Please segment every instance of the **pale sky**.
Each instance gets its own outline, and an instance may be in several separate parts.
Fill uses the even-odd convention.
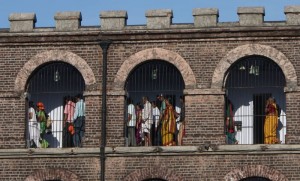
[[[145,12],[148,10],[159,9],[173,9],[173,23],[193,23],[192,9],[197,8],[219,8],[219,22],[227,22],[238,21],[237,8],[246,6],[257,7],[265,7],[265,21],[285,21],[284,6],[296,5],[300,6],[300,0],[0,0],[0,28],[9,28],[9,23],[8,18],[11,13],[22,12],[29,13],[33,12],[36,13],[37,19],[36,27],[54,27],[55,23],[54,16],[56,12],[69,11],[80,11],[82,14],[82,26],[96,26],[100,25],[99,12],[101,11],[120,10],[126,10],[128,14],[127,25],[137,25],[146,24]]]

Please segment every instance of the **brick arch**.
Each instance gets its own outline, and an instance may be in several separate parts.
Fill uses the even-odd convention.
[[[80,181],[80,179],[78,176],[71,172],[67,170],[61,169],[41,169],[43,170],[38,170],[36,171],[25,179],[25,181],[38,181],[51,180],[55,180],[72,181]]]
[[[273,181],[288,181],[288,179],[282,174],[278,171],[274,169],[267,166],[261,165],[248,165],[243,167],[235,169],[228,173],[224,178],[225,181],[238,181],[245,178],[252,177],[263,177],[269,179]]]
[[[14,88],[15,92],[20,92],[24,91],[26,84],[28,79],[35,69],[45,63],[59,61],[65,62],[74,66],[81,74],[82,75],[86,85],[88,86],[94,84],[96,81],[94,74],[92,70],[86,62],[86,61],[77,55],[71,52],[65,51],[55,50],[51,50],[49,51],[43,52],[34,56],[27,62],[24,65],[19,72],[16,78]]]
[[[124,180],[125,181],[142,181],[148,179],[154,178],[159,179],[163,179],[167,181],[183,181],[185,180],[181,177],[177,175],[177,173],[171,170],[165,168],[157,167],[155,168],[146,168],[137,170],[129,174]]]
[[[126,60],[124,62],[121,66],[116,75],[114,81],[114,90],[124,90],[125,84],[125,82],[131,71],[139,64],[148,60],[163,60],[168,62],[172,64],[178,69],[182,76],[185,84],[185,88],[195,88],[196,86],[196,79],[192,70],[187,62],[178,54],[174,52],[160,48],[151,48],[153,49],[148,49],[138,52],[131,56]]]
[[[254,55],[258,55],[266,57],[274,61],[282,70],[286,80],[286,86],[290,88],[296,87],[298,85],[297,82],[297,77],[295,69],[291,62],[288,59],[283,53],[272,47],[264,45],[256,44],[247,44],[238,47],[228,52],[226,56],[221,59],[221,60],[215,69],[212,79],[211,87],[214,88],[221,88],[223,87],[224,79],[226,72],[230,67],[230,66],[241,58],[248,56]]]

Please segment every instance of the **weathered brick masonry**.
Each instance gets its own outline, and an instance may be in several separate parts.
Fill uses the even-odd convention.
[[[102,72],[102,50],[99,45],[100,40],[112,40],[108,53],[107,81],[107,118],[106,129],[107,133],[106,164],[105,172],[107,181],[122,180],[141,181],[153,178],[171,181],[184,180],[188,181],[205,180],[240,180],[244,178],[257,176],[279,181],[300,180],[299,152],[300,146],[299,114],[300,110],[299,96],[300,66],[299,61],[300,51],[300,7],[285,7],[287,19],[281,22],[267,22],[263,20],[264,8],[239,8],[238,13],[240,17],[240,22],[218,23],[218,9],[197,9],[193,10],[194,23],[181,25],[171,24],[172,10],[147,11],[147,24],[140,26],[126,26],[127,15],[126,11],[110,11],[101,13],[101,27],[80,27],[81,16],[80,12],[67,12],[59,13],[55,16],[56,28],[34,28],[35,14],[14,14],[10,16],[11,28],[0,30],[0,160],[0,180],[24,180],[28,181],[41,180],[100,180],[100,171],[99,148],[101,138]],[[286,145],[224,145],[224,76],[230,66],[240,59],[252,55],[264,56],[274,61],[282,70],[286,80],[285,88],[287,124]],[[125,81],[134,68],[145,61],[162,60],[173,64],[182,75],[185,86],[184,90],[186,110],[186,135],[183,147],[148,147],[128,148],[124,147],[124,133]],[[25,93],[30,76],[43,65],[57,61],[62,61],[74,66],[81,74],[87,87],[84,93],[86,104],[86,131],[83,148],[69,149],[27,149],[25,137]]]

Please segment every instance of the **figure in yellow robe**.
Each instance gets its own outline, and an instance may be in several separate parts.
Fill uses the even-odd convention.
[[[267,101],[267,103],[265,109],[266,114],[264,126],[264,143],[267,144],[273,144],[278,143],[277,134],[276,136],[278,125],[278,115],[277,106],[275,102],[274,98],[269,98]]]
[[[168,99],[165,99],[166,107],[164,114],[162,118],[162,127],[161,131],[162,139],[162,145],[165,146],[175,146],[176,144],[175,139],[174,141],[174,136],[176,129],[176,124],[175,111],[173,107]]]

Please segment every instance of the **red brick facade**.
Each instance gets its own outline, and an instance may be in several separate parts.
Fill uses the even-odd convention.
[[[163,179],[169,181],[182,181],[215,180],[238,181],[244,178],[257,176],[276,181],[300,180],[299,168],[300,132],[299,126],[300,68],[299,60],[300,56],[299,26],[265,24],[265,26],[249,27],[232,26],[207,28],[200,28],[180,25],[165,29],[130,28],[116,31],[97,28],[83,27],[79,30],[69,31],[61,31],[43,29],[30,32],[13,33],[8,30],[0,31],[0,138],[0,180],[24,180],[28,181],[55,180],[77,181],[100,180],[100,168],[99,149],[101,137],[102,106],[102,51],[98,42],[108,39],[112,41],[108,51],[107,84],[107,120],[106,127],[107,139],[105,177],[107,181],[123,180],[130,181],[142,181],[148,179]],[[285,89],[287,125],[286,145],[275,146],[253,145],[224,145],[224,76],[232,64],[241,58],[253,55],[264,56],[274,61],[283,71],[286,81]],[[185,83],[186,131],[183,147],[175,147],[125,148],[124,131],[125,81],[133,69],[145,61],[161,60],[171,63],[179,70]],[[75,67],[81,74],[87,87],[84,93],[86,104],[86,130],[83,148],[71,149],[27,149],[25,137],[25,95],[31,75],[43,65],[58,61],[63,61]],[[204,148],[207,143],[209,148]]]

